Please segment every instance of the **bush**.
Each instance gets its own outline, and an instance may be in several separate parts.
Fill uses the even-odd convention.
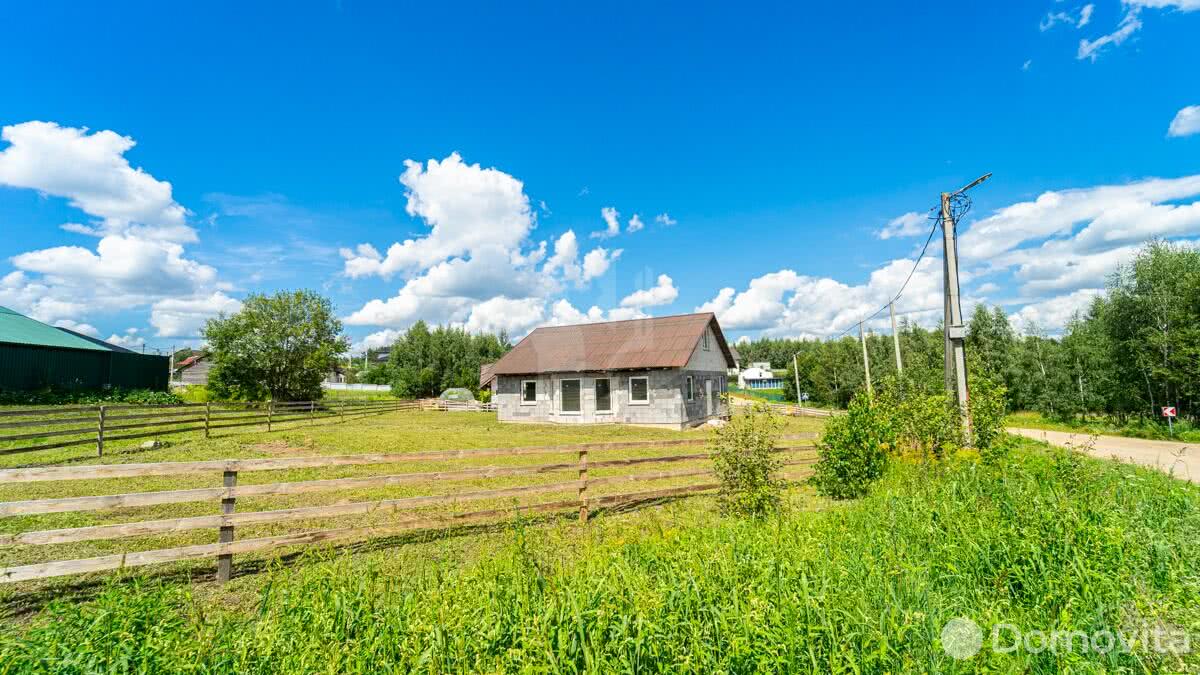
[[[710,446],[714,456],[714,470],[721,483],[719,501],[726,512],[744,515],[759,516],[778,511],[782,504],[782,493],[786,483],[777,474],[783,463],[781,456],[774,452],[780,423],[777,417],[764,406],[755,404],[744,414],[734,415],[728,424],[716,430]]]
[[[0,405],[61,405],[80,404],[87,405],[117,403],[152,405],[178,405],[185,401],[173,392],[142,389],[128,389],[114,388],[109,390],[75,390],[47,389],[23,392],[15,391],[0,391]]]
[[[885,418],[894,435],[897,446],[926,459],[939,459],[949,455],[961,445],[961,432],[959,411],[956,400],[950,395],[942,392],[934,394],[921,393],[909,380],[887,378],[875,403],[876,412]]]
[[[1004,432],[1003,426],[1006,413],[1006,403],[1007,389],[984,374],[974,374],[970,382],[969,408],[971,417],[973,446],[982,453],[990,448]]]
[[[830,418],[820,442],[820,454],[811,482],[820,494],[837,499],[848,499],[862,497],[868,492],[870,485],[882,476],[887,462],[888,453],[895,445],[895,433],[887,416],[861,392],[851,402],[847,415]]]

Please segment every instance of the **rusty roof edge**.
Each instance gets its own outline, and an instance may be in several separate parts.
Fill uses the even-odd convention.
[[[563,326],[540,327],[529,333],[493,365],[492,375],[526,375],[542,373],[570,372],[568,373],[665,369],[686,367],[704,330],[712,327],[728,367],[734,367],[735,361],[732,351],[713,312],[701,312],[668,316]],[[604,354],[602,362],[590,364],[580,364],[578,359],[571,359],[572,363],[548,364],[542,368],[538,362],[543,360],[535,356],[531,359],[525,354],[531,350],[536,351],[537,335],[575,331],[583,335],[590,331],[603,331],[605,326],[617,324],[634,324],[675,323],[672,319],[683,319],[696,321],[697,327],[694,337],[695,341],[685,356],[680,354],[671,359],[651,365],[627,366],[611,366],[614,354]],[[645,354],[645,346],[628,354]],[[585,365],[591,367],[573,367]]]

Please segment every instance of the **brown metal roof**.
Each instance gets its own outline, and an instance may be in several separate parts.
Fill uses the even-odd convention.
[[[634,320],[539,328],[532,332],[496,363],[492,370],[492,375],[510,375],[552,372],[571,372],[685,367],[705,329],[711,325],[728,366],[733,367],[734,359],[713,313],[702,313]]]
[[[479,387],[482,389],[490,386],[494,377],[493,369],[496,363],[481,363],[480,370]]]

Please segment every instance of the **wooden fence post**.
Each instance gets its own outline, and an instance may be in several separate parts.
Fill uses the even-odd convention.
[[[267,429],[270,433],[272,429],[272,420],[273,400],[268,400],[267,417]]]
[[[339,416],[340,414],[340,421],[344,423],[345,419],[345,400],[338,402]]]
[[[218,565],[217,576],[218,581],[222,583],[230,581],[232,571],[232,554],[219,554],[217,558]],[[234,539],[234,529],[232,525],[219,527],[219,543],[232,543]],[[231,496],[221,499],[221,515],[230,515],[234,513],[236,502],[236,497]],[[224,471],[224,487],[229,489],[237,486],[237,471]]]
[[[106,406],[100,405],[98,413],[97,436],[96,444],[97,454],[98,457],[103,456],[104,440],[104,431],[106,411]]]
[[[588,453],[586,448],[579,450],[579,476],[580,486],[578,490],[578,496],[580,504],[579,511],[579,518],[581,523],[586,523],[588,519],[588,498],[587,491],[588,469]]]
[[[210,438],[210,425],[211,403],[207,401],[205,403],[204,432],[204,435],[206,439]]]
[[[315,410],[315,401],[309,401],[309,413],[310,425],[315,424],[314,414]]]

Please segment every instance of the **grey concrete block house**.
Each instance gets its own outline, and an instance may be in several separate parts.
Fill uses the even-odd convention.
[[[713,313],[706,313],[535,329],[491,368],[499,421],[508,422],[583,424],[615,423],[681,429],[694,426],[725,413],[720,395],[726,391],[727,370],[734,366],[734,358]]]

